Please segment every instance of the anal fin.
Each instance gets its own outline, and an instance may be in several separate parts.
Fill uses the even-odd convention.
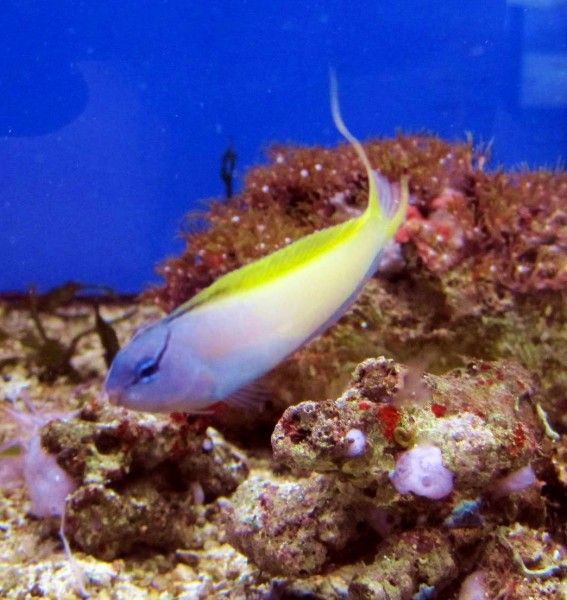
[[[234,392],[222,401],[232,408],[251,410],[260,410],[263,405],[271,399],[272,395],[265,379],[262,377],[245,386]]]

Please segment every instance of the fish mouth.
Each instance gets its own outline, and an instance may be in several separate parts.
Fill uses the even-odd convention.
[[[105,396],[110,405],[115,406],[119,406],[121,403],[121,399],[122,397],[119,391],[115,390],[110,390],[106,389],[104,393]]]
[[[114,406],[118,406],[122,404],[123,396],[123,389],[116,377],[116,374],[112,366],[110,370],[107,374],[102,389],[101,396],[107,400],[110,405]]]

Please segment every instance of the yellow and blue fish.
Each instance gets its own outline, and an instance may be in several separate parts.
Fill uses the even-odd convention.
[[[331,78],[331,100],[333,119],[338,129],[354,147],[366,170],[369,184],[368,206],[360,217],[311,234],[288,246],[222,277],[161,320],[141,331],[115,357],[105,384],[110,402],[131,409],[150,412],[200,412],[220,401],[238,404],[246,401],[250,385],[295,351],[330,327],[347,310],[378,266],[382,249],[394,235],[405,218],[409,196],[407,179],[403,177],[400,184],[390,182],[374,173],[362,146],[347,129],[340,114],[336,82]]]

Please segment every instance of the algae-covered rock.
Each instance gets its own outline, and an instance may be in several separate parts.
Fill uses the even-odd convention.
[[[444,466],[453,473],[455,491],[461,496],[473,498],[488,492],[498,479],[539,459],[543,428],[530,399],[536,392],[535,383],[529,373],[511,361],[491,363],[472,361],[466,367],[452,371],[442,376],[427,374],[420,376],[392,360],[380,359],[364,361],[355,371],[350,387],[338,400],[319,403],[305,402],[287,409],[274,430],[272,441],[275,459],[295,469],[308,469],[320,472],[337,471],[355,480],[360,487],[376,488],[375,498],[382,503],[392,501],[396,492],[388,478],[398,458],[409,447],[428,444],[441,449]],[[360,447],[356,453],[352,451],[349,437],[354,431],[360,435]]]
[[[489,543],[481,546],[481,550],[476,556],[475,567],[483,574],[485,598],[513,598],[524,599],[555,598],[562,599],[567,597],[567,551],[564,545],[559,544],[553,537],[559,532],[546,532],[517,523],[510,526],[503,526],[497,529]]]
[[[349,599],[354,600],[409,600],[413,598],[431,598],[450,583],[457,574],[458,569],[452,547],[448,537],[438,530],[418,529],[417,530],[403,533],[393,541],[384,545],[373,563],[359,572],[353,579],[349,587]]]
[[[194,500],[190,493],[182,494],[165,493],[161,486],[160,478],[154,477],[119,492],[98,484],[90,484],[82,486],[68,499],[65,523],[65,531],[75,545],[84,551],[104,560],[110,560],[143,547],[159,548],[165,550],[180,547],[190,547],[195,537],[195,519]]]
[[[274,574],[301,577],[321,572],[342,551],[360,536],[352,509],[334,477],[312,475],[307,478],[282,477],[266,479],[254,478],[241,485],[231,500],[232,507],[229,519],[229,538],[232,544],[262,569]]]
[[[235,492],[230,520],[230,541],[262,569],[270,573],[296,576],[326,572],[335,562],[350,562],[353,574],[348,596],[357,600],[430,598],[453,589],[474,569],[480,556],[490,558],[498,531],[520,521],[535,530],[558,520],[540,491],[546,477],[553,487],[553,464],[557,470],[558,455],[553,453],[553,435],[538,405],[538,386],[531,374],[514,361],[469,361],[465,366],[438,376],[382,358],[366,360],[355,369],[349,388],[339,399],[322,402],[307,401],[286,409],[275,429],[271,440],[276,461],[295,474],[247,481]],[[555,574],[563,569],[561,556],[565,549],[558,544]],[[424,458],[411,462],[403,457],[422,449]],[[356,548],[364,548],[364,562],[356,564]],[[328,528],[328,522],[333,525],[326,539],[321,533],[321,527]],[[442,478],[442,493],[438,493],[436,478]]]
[[[107,560],[131,551],[141,545],[173,550],[191,545],[194,536],[195,506],[229,494],[246,478],[248,470],[244,456],[228,443],[214,429],[189,424],[184,416],[170,418],[130,412],[94,402],[85,407],[76,417],[65,421],[53,420],[41,431],[43,447],[57,456],[59,464],[78,482],[78,489],[68,498],[65,519],[65,533],[74,544],[85,551]]]

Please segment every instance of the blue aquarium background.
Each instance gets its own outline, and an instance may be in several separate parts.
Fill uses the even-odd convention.
[[[264,149],[273,142],[334,145],[340,140],[329,113],[328,66],[337,69],[344,119],[360,139],[424,130],[454,141],[471,134],[477,142],[493,143],[493,167],[558,167],[567,151],[567,2],[556,0],[478,0],[474,2],[408,0],[395,2],[328,0],[316,2],[281,1],[95,0],[3,0],[0,18],[0,208],[0,291],[25,290],[31,282],[43,290],[71,279],[110,285],[122,292],[136,292],[155,279],[154,265],[183,248],[175,237],[184,213],[204,207],[203,200],[226,193],[220,174],[221,157],[230,145],[237,154],[237,189],[247,168],[264,160]]]

